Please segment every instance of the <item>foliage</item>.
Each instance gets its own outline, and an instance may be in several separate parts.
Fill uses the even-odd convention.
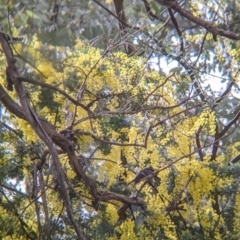
[[[0,239],[192,239],[239,239],[240,233],[239,154],[240,143],[238,123],[240,117],[238,100],[239,68],[239,51],[238,12],[240,5],[235,1],[229,2],[219,0],[216,7],[213,1],[189,1],[185,3],[163,0],[134,2],[112,1],[25,1],[21,3],[0,1],[2,28],[17,37],[23,37],[23,41],[9,41],[4,32],[0,32],[1,54],[0,97],[1,103],[0,130]],[[149,175],[138,184],[128,184],[140,170],[151,165],[155,174]]]

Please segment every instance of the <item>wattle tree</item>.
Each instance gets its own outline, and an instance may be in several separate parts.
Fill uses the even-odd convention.
[[[240,37],[238,15],[240,4],[235,1],[190,1],[186,2],[165,0],[145,1],[49,1],[16,3],[9,1],[0,3],[1,9],[2,29],[0,33],[1,56],[0,97],[0,239],[7,239],[227,239],[240,239],[239,151],[240,147],[239,128],[239,43]]]

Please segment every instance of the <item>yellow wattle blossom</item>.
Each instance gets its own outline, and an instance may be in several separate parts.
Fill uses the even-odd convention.
[[[213,229],[215,238],[221,239],[221,226],[226,224],[224,216],[218,213],[215,206],[219,200],[220,213],[226,205],[230,209],[234,204],[234,231],[237,232],[240,225],[239,208],[239,193],[238,189],[233,195],[231,187],[236,183],[230,168],[222,169],[229,160],[239,154],[239,141],[227,146],[228,152],[221,146],[221,152],[212,162],[208,149],[204,148],[203,155],[200,160],[199,153],[196,149],[196,133],[201,126],[202,130],[199,140],[205,144],[204,140],[215,135],[217,118],[213,110],[207,108],[196,116],[188,116],[185,112],[185,105],[180,106],[180,102],[175,78],[182,80],[176,73],[173,79],[170,74],[168,81],[156,71],[147,68],[147,59],[135,57],[130,58],[124,53],[109,53],[103,56],[103,50],[94,48],[78,39],[74,49],[59,47],[49,46],[48,51],[57,55],[56,62],[50,61],[40,42],[34,35],[32,44],[23,48],[17,47],[19,51],[26,51],[29,59],[35,59],[36,67],[28,65],[29,73],[38,76],[40,81],[47,83],[63,91],[77,101],[76,105],[65,96],[56,91],[50,90],[46,95],[50,103],[41,98],[44,91],[42,87],[26,84],[31,94],[31,99],[36,105],[36,112],[61,130],[71,125],[76,132],[73,143],[79,164],[83,171],[94,179],[98,189],[106,193],[114,188],[113,194],[121,194],[123,198],[128,197],[133,193],[138,192],[138,197],[146,203],[145,210],[138,206],[134,206],[134,215],[137,220],[118,221],[117,209],[120,203],[115,200],[109,204],[91,196],[88,188],[83,187],[82,179],[76,182],[76,174],[67,157],[63,154],[59,157],[68,181],[73,184],[81,199],[80,204],[76,198],[71,199],[76,209],[84,202],[83,212],[89,214],[86,218],[93,220],[94,229],[100,227],[103,219],[114,228],[110,239],[156,239],[158,234],[167,239],[178,239],[178,231],[188,234],[191,228],[197,230],[201,227],[207,239],[210,235],[206,229]],[[46,192],[46,197],[51,215],[59,215],[63,206],[55,204],[58,193],[54,188],[56,184],[54,165],[49,154],[45,164],[41,170],[49,188]],[[126,186],[124,181],[128,182],[134,178],[135,173],[148,166],[152,166],[156,172],[160,170],[151,180],[153,185],[146,182],[145,186],[139,184],[135,186]],[[39,139],[28,124],[22,120],[11,120],[11,124],[24,133],[20,140],[28,142],[39,143]],[[23,151],[24,167],[21,172],[25,176],[25,180],[30,186],[32,181],[29,169],[33,164],[33,160],[25,156]],[[33,218],[34,206],[30,206],[24,217],[29,219],[28,224],[37,231],[37,221]],[[15,158],[14,154],[21,148],[9,148],[8,155],[1,159],[1,164]],[[186,37],[196,43],[202,39],[202,35]],[[234,49],[230,53],[233,58],[239,58],[238,50]],[[85,154],[91,156],[84,161],[80,161],[80,156]],[[4,135],[4,140],[11,141],[12,135]],[[101,210],[95,208],[94,200],[98,201]],[[0,78],[1,83],[6,84],[3,74]],[[218,57],[221,57],[221,49],[216,49]],[[138,218],[143,214],[144,225]],[[212,193],[221,192],[216,199]],[[231,189],[229,197],[223,194]],[[15,99],[17,94],[13,92],[11,96]],[[130,145],[121,147],[121,143]],[[185,79],[187,84],[191,79]],[[74,214],[80,214],[77,210]]]
[[[195,133],[201,125],[202,127],[203,125],[205,132],[206,130],[209,135],[214,135],[216,130],[215,121],[216,123],[216,118],[214,112],[208,111],[210,110],[206,110],[201,113],[201,114],[198,118],[191,130],[189,132],[190,135]]]
[[[125,221],[125,222],[121,224],[121,226],[116,228],[116,232],[117,231],[121,233],[121,235],[120,239],[123,240],[130,239],[134,240],[138,240],[138,238],[134,231],[134,221],[128,220]]]

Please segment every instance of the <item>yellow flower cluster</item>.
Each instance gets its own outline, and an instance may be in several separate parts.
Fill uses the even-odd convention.
[[[216,120],[215,113],[209,110],[206,110],[202,112],[195,123],[194,124],[192,128],[190,129],[189,133],[190,135],[195,134],[198,129],[200,126],[204,127],[205,132],[209,135],[214,135],[216,130]]]

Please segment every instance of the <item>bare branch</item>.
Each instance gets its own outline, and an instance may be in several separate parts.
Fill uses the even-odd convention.
[[[161,21],[163,21],[163,20],[154,14],[153,13],[148,2],[146,1],[148,0],[142,0],[143,3],[146,10],[146,12],[152,21],[152,19],[153,19]]]
[[[181,53],[185,52],[184,51],[184,46],[182,37],[182,33],[179,28],[178,24],[174,15],[171,9],[172,8],[168,8],[168,10],[171,20],[172,21],[175,28],[179,36],[181,44]]]
[[[211,32],[214,36],[218,35],[231,39],[236,40],[240,40],[240,34],[237,34],[233,32],[217,28],[213,26],[212,22],[206,21],[197,17],[196,17],[191,13],[180,6],[177,1],[161,0],[154,0],[158,3],[168,7],[169,8],[173,9],[184,17],[197,24],[201,26],[207,30],[207,31]]]
[[[127,22],[124,10],[124,8],[123,4],[124,0],[114,0],[114,3],[117,15],[120,20],[121,18],[121,21],[119,21],[119,29],[121,30],[121,34],[123,38],[128,34],[126,30],[126,25],[124,24],[122,24],[122,22],[126,23]],[[135,51],[135,49],[133,45],[126,42],[125,47],[126,53],[127,51],[128,56],[131,56]]]
[[[34,79],[22,77],[21,77],[16,78],[20,81],[31,83],[35,85],[38,85],[46,88],[51,89],[58,92],[64,96],[77,106],[79,106],[88,112],[90,112],[90,111],[87,107],[77,100],[76,100],[69,95],[63,90],[59,89],[58,87],[54,86],[53,85],[38,81],[34,80]]]
[[[219,103],[230,93],[232,88],[235,83],[233,80],[231,83],[230,81],[230,83],[220,97],[217,99],[212,107],[213,108],[215,108],[218,104]]]
[[[234,164],[238,162],[239,160],[240,162],[240,154],[238,155],[231,160],[230,162]]]
[[[200,126],[197,131],[196,134],[196,144],[199,151],[198,152],[199,156],[201,161],[203,161],[203,155],[200,141],[199,136],[201,132],[203,127],[201,126]]]

